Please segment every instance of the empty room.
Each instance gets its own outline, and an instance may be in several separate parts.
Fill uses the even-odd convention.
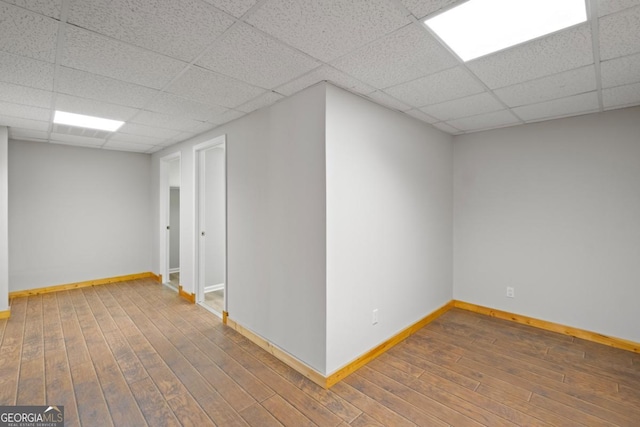
[[[0,0],[0,426],[625,426],[638,426],[640,411],[640,0]]]

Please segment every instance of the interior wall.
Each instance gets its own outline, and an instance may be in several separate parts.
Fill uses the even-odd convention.
[[[9,300],[8,296],[9,288],[9,266],[8,261],[9,257],[8,236],[8,127],[0,127],[0,311],[5,311],[9,309]]]
[[[150,175],[151,157],[148,155],[25,141],[9,141],[9,274],[10,291],[36,288],[150,271],[151,267],[151,230]]]
[[[267,108],[261,109],[182,143],[153,154],[153,197],[154,210],[159,207],[159,158],[178,151],[182,152],[182,242],[181,283],[187,292],[194,292],[194,240],[196,233],[193,222],[194,190],[193,146],[226,133],[227,177],[227,300],[229,317],[322,373],[325,366],[326,307],[325,228],[325,192],[324,119],[325,115],[324,84],[319,84]],[[154,255],[153,271],[160,269],[158,256]],[[158,218],[154,218],[153,230],[159,230]],[[154,233],[154,242],[159,242],[159,233]]]
[[[169,219],[170,225],[169,236],[169,269],[180,269],[180,188],[172,187],[170,190],[170,199],[169,203],[170,207]]]
[[[331,373],[451,300],[452,296],[452,156],[451,137],[423,123],[332,86],[327,86],[327,140],[326,144],[327,190],[327,374]],[[374,308],[378,310],[378,324],[372,325]]]
[[[454,295],[456,299],[639,342],[638,314],[640,262],[640,107],[626,109],[454,137],[455,190],[454,253]],[[515,298],[505,298],[506,286],[515,287]]]
[[[217,147],[204,151],[205,161],[205,224],[203,229],[206,230],[205,243],[205,256],[206,260],[205,275],[205,287],[223,285],[225,280],[225,215],[226,211],[225,202],[225,163],[224,148]]]

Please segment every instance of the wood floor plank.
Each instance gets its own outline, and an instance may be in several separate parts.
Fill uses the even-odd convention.
[[[284,425],[279,422],[276,418],[259,403],[256,403],[241,411],[240,410],[240,414],[244,419],[250,426],[259,427],[276,427]]]
[[[131,384],[131,390],[148,425],[151,426],[179,426],[180,423],[158,389],[149,376]]]
[[[45,405],[44,351],[44,343],[42,301],[41,296],[37,295],[27,298],[27,307],[22,348],[17,401],[17,405]]]
[[[174,397],[169,400],[168,403],[180,424],[185,427],[200,427],[215,426],[215,424],[207,414],[204,409],[200,407],[194,398],[189,393],[185,393]]]
[[[0,349],[0,405],[15,405],[17,398],[22,346],[26,315],[27,298],[12,299],[11,312],[12,315],[7,324]]]
[[[45,350],[45,374],[46,398],[45,403],[49,405],[64,406],[65,410],[65,425],[68,427],[79,425],[79,417],[75,394],[75,390],[68,362],[67,354],[64,348],[59,350]]]
[[[262,406],[275,418],[283,425],[287,427],[297,427],[318,426],[290,404],[284,399],[278,395],[275,395],[262,402]]]

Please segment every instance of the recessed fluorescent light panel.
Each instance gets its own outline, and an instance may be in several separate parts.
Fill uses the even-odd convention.
[[[125,122],[84,115],[60,111],[55,111],[54,119],[54,123],[68,125],[78,127],[102,130],[113,132],[119,129]]]
[[[424,21],[426,25],[446,43],[462,60],[467,61],[522,43],[583,22],[587,20],[585,0],[470,0]]]

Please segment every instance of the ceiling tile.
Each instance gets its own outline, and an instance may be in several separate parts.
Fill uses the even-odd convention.
[[[194,66],[189,68],[185,73],[168,87],[167,91],[174,94],[189,98],[202,103],[210,104],[232,108],[242,104],[266,91],[226,76]]]
[[[599,29],[600,27],[600,47],[601,59],[605,60],[640,52],[640,6],[600,18]]]
[[[378,88],[384,88],[406,82],[448,68],[455,66],[458,62],[449,52],[424,29],[414,24],[410,24],[393,33],[339,59],[333,62],[332,66]]]
[[[151,100],[155,94],[159,93],[157,90],[142,86],[66,67],[60,67],[57,83],[57,91],[63,93],[76,96],[137,108],[141,108]]]
[[[203,122],[180,117],[147,111],[142,111],[132,119],[131,123],[140,124],[159,128],[172,129],[178,131],[191,131],[192,129],[196,129],[202,126]]]
[[[251,7],[257,3],[257,0],[203,0],[236,17],[240,17],[246,13]]]
[[[0,115],[0,126],[15,127],[30,130],[44,131],[48,131],[49,127],[49,121],[40,121],[22,118],[18,118],[9,116]]]
[[[11,54],[0,52],[0,81],[40,89],[49,90],[53,90],[53,84],[54,66],[53,64]]]
[[[636,83],[630,85],[620,86],[613,88],[603,90],[603,101],[605,109],[610,109],[636,105],[640,105],[640,83]]]
[[[633,55],[602,62],[601,65],[602,87],[606,88],[633,83],[640,81],[640,54]]]
[[[14,6],[0,2],[0,50],[48,62],[54,62],[58,27],[58,21],[42,15]]]
[[[73,96],[62,94],[58,94],[56,98],[55,107],[56,110],[64,111],[74,113],[100,117],[115,120],[120,120],[125,121],[132,117],[138,110],[128,107]]]
[[[163,139],[161,138],[143,136],[139,135],[135,135],[124,133],[119,131],[111,135],[109,141],[119,142],[126,143],[131,143],[151,145],[159,145],[170,138]]]
[[[153,148],[146,152],[149,154],[152,154],[159,151],[167,147],[159,146],[154,146]]]
[[[125,123],[118,131],[117,135],[126,134],[150,137],[161,139],[165,140],[173,137],[179,133],[178,131],[163,128],[159,128],[133,123]]]
[[[156,146],[149,144],[145,144],[124,142],[114,141],[111,140],[102,146],[102,148],[112,150],[125,151],[145,153]]]
[[[640,5],[640,0],[597,0],[598,6],[598,16],[604,16],[628,8]]]
[[[0,99],[4,101],[21,104],[45,108],[50,108],[51,104],[52,92],[13,84],[0,82]]]
[[[596,79],[594,66],[589,66],[564,72],[495,90],[494,93],[510,107],[514,107],[528,104],[532,104],[577,94],[591,91],[596,89]]]
[[[219,106],[207,105],[174,95],[169,93],[164,92],[157,95],[153,100],[145,109],[156,112],[197,120],[204,121],[208,120],[227,111],[227,108]]]
[[[422,108],[421,110],[430,115],[442,121],[446,121],[459,118],[486,113],[504,109],[503,105],[487,92],[483,92],[475,95],[428,106]]]
[[[409,23],[408,17],[404,16],[399,9],[387,0],[354,0],[348,1],[322,0],[269,0],[248,18],[247,22],[320,60],[328,62],[395,30]]]
[[[568,116],[580,113],[592,112],[599,109],[598,97],[596,91],[582,94],[531,105],[514,108],[513,111],[525,121],[534,121],[542,119]]]
[[[273,104],[281,99],[285,98],[277,92],[270,91],[242,105],[237,107],[237,111],[238,110],[248,113]]]
[[[591,33],[589,24],[584,24],[567,30],[480,58],[467,63],[468,67],[488,86],[493,89],[531,80],[592,64],[593,60]]]
[[[484,88],[477,82],[461,67],[458,67],[447,70],[384,90],[391,95],[408,104],[417,107],[433,104],[470,95],[484,91]]]
[[[33,120],[46,121],[50,120],[51,112],[49,108],[43,108],[18,104],[0,101],[0,115],[5,116],[28,119]],[[3,93],[2,95],[2,99],[4,99]]]
[[[264,88],[270,89],[301,75],[321,65],[306,55],[266,36],[247,25],[238,24],[231,29],[212,46],[196,63],[200,66]]]
[[[191,61],[208,45],[234,22],[231,18],[210,5],[199,0],[161,0],[132,2],[128,0],[85,0],[72,3],[69,13],[70,23],[128,43],[186,61]]]
[[[290,82],[276,88],[277,92],[281,93],[288,96],[298,92],[321,81],[327,81],[342,88],[363,94],[372,92],[376,89],[330,66],[324,65]]]
[[[9,130],[9,139],[14,140],[24,140],[31,141],[44,142],[48,141],[48,132],[44,131],[41,131],[25,129],[15,127],[11,127]]]
[[[448,6],[453,4],[460,0],[401,0],[402,4],[417,18],[423,18]]]
[[[509,110],[500,111],[484,114],[448,121],[447,124],[463,131],[471,131],[482,130],[501,127],[521,123]],[[435,124],[437,128],[439,124]]]
[[[131,83],[154,88],[162,88],[185,67],[185,63],[168,57],[139,48],[72,26],[67,26],[65,50],[62,56],[61,64],[73,68]]]
[[[80,146],[96,148],[101,147],[105,143],[105,139],[100,139],[74,135],[65,134],[51,133],[50,138],[50,143],[60,144]]]
[[[218,125],[223,124],[234,120],[245,115],[246,113],[234,110],[228,110],[228,111],[209,120],[209,122]]]
[[[427,123],[432,124],[433,124],[439,121],[435,118],[430,116],[422,111],[418,109],[410,109],[412,110],[405,111],[405,114]]]
[[[402,111],[412,110],[412,107],[398,100],[393,97],[382,91],[378,90],[368,94],[366,96],[371,99],[375,102],[386,107],[397,110]]]
[[[458,134],[462,131],[451,126],[446,123],[442,122],[437,122],[439,123],[433,123],[432,125],[436,128],[444,132],[453,135]]]
[[[59,19],[62,8],[62,0],[2,0],[6,2],[32,11],[52,18]]]

